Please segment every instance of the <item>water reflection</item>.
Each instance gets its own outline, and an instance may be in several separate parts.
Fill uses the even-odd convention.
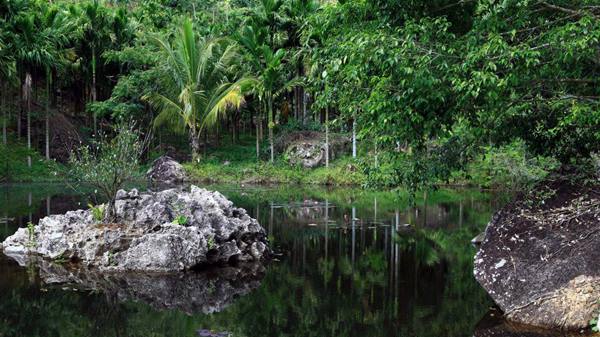
[[[27,324],[46,327],[50,324],[41,317],[25,322],[19,318],[37,307],[43,313],[47,306],[58,312],[46,313],[54,319],[64,321],[74,318],[81,321],[80,330],[69,335],[98,335],[102,336],[135,335],[194,336],[199,331],[227,331],[239,336],[472,336],[478,322],[492,303],[471,276],[474,251],[468,241],[483,229],[491,214],[505,200],[494,195],[471,191],[442,191],[419,196],[416,207],[411,207],[405,194],[368,192],[348,189],[329,190],[293,188],[240,188],[228,186],[210,187],[220,190],[238,205],[247,209],[267,230],[274,249],[284,255],[267,267],[262,280],[250,291],[241,291],[212,314],[200,304],[186,306],[185,298],[207,298],[205,289],[195,296],[183,285],[175,286],[181,292],[165,290],[146,292],[137,290],[137,283],[145,286],[154,282],[127,277],[104,281],[104,276],[82,281],[70,280],[70,284],[102,284],[82,288],[80,292],[64,291],[55,287],[44,288],[31,274],[8,263],[0,266],[0,336],[34,336],[36,331],[23,327],[14,335],[1,329]],[[0,207],[0,213],[11,219],[1,226],[0,237],[12,234],[19,225],[24,227],[30,216],[34,222],[48,212],[61,212],[86,204],[86,197],[67,192],[61,187],[18,186],[4,189],[5,200]],[[208,281],[201,279],[188,282],[195,287]],[[236,285],[236,276],[222,282]],[[87,307],[90,297],[94,299],[93,310]],[[59,335],[66,335],[66,330],[57,329]]]
[[[43,286],[53,286],[58,285],[65,289],[74,289],[81,291],[100,292],[105,295],[108,301],[114,305],[119,302],[125,302],[132,301],[145,303],[157,310],[168,310],[175,309],[190,315],[199,313],[210,314],[221,311],[231,304],[236,298],[246,295],[259,286],[265,270],[263,264],[246,264],[233,267],[231,266],[196,272],[169,274],[119,273],[101,273],[83,268],[40,260],[33,264]]]

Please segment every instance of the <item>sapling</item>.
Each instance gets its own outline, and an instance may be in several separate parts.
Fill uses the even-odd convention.
[[[101,133],[96,141],[89,146],[85,145],[71,154],[69,175],[72,181],[90,185],[95,188],[98,192],[107,202],[103,209],[103,221],[109,222],[114,220],[114,209],[116,193],[127,182],[134,179],[139,173],[139,160],[145,148],[146,141],[141,141],[139,133],[134,128],[134,124],[122,124],[114,128],[114,138]],[[99,215],[94,210],[94,216]]]

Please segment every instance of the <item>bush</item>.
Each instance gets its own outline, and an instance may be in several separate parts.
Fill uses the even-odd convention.
[[[489,146],[485,147],[483,153],[470,162],[465,171],[466,179],[482,187],[491,188],[524,189],[545,178],[549,172],[559,167],[559,162],[555,159],[551,157],[537,156],[531,156],[522,141],[516,141],[507,145],[499,147],[493,147]]]
[[[132,125],[122,125],[115,128],[115,137],[111,139],[104,134],[90,146],[83,146],[76,152],[71,154],[69,175],[75,181],[92,185],[108,202],[104,210],[105,220],[112,221],[116,193],[126,182],[135,178],[139,173],[139,161],[143,148],[139,135],[134,129]]]

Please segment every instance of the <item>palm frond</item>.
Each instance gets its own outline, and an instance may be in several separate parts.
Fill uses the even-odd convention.
[[[253,78],[244,78],[232,83],[224,83],[219,86],[210,100],[208,104],[209,109],[206,113],[201,128],[212,126],[216,124],[220,118],[223,118],[229,109],[239,109],[245,101],[244,94],[248,89],[257,83],[257,80]]]

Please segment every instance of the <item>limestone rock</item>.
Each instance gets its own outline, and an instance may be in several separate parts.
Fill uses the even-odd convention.
[[[28,229],[22,228],[3,242],[4,254],[23,261],[23,256],[36,255],[49,259],[64,259],[81,262],[84,266],[105,271],[143,271],[166,272],[186,270],[199,266],[228,263],[238,261],[258,261],[266,258],[269,254],[265,230],[242,209],[234,207],[232,202],[219,193],[193,186],[187,191],[171,189],[160,192],[141,194],[135,190],[129,192],[119,191],[115,205],[116,218],[113,224],[100,224],[94,219],[90,210],[70,211],[63,215],[53,215],[42,218],[31,234]]]
[[[171,184],[183,182],[186,178],[186,174],[183,166],[172,158],[168,156],[161,156],[153,162],[152,167],[147,171],[146,175],[148,179],[151,183],[158,183]]]
[[[558,182],[547,190],[554,195],[544,200],[534,200],[530,198],[521,198],[497,212],[486,229],[485,237],[475,258],[474,274],[476,278],[511,321],[537,326],[556,329],[579,329],[588,327],[590,319],[598,314],[600,295],[600,205],[598,186],[586,188],[572,187],[566,182]]]
[[[325,165],[325,157],[326,149],[325,134],[320,132],[306,131],[301,131],[280,135],[275,142],[275,147],[277,152],[283,152],[291,165],[295,166],[299,165],[305,168],[313,168]],[[351,142],[350,138],[336,134],[331,134],[329,138],[329,157],[331,161],[345,152],[348,152]]]

